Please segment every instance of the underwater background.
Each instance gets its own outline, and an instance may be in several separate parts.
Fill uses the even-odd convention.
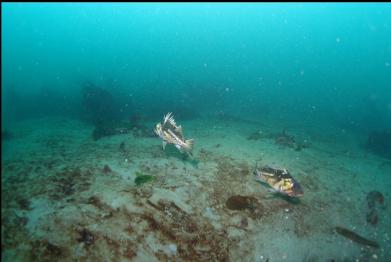
[[[391,3],[385,3],[123,3],[2,3],[2,74],[1,85],[2,163],[2,258],[6,261],[350,261],[387,261],[391,255],[390,189],[391,185]],[[260,166],[286,168],[301,185],[304,195],[299,198],[290,198],[270,190],[255,179],[254,172]],[[153,132],[155,127],[169,111],[182,126],[186,138],[195,139],[192,156],[168,144],[163,151],[162,139]]]

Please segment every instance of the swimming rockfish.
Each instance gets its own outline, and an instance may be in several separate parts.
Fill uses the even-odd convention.
[[[185,140],[181,126],[177,126],[171,112],[164,116],[163,123],[157,123],[154,131],[163,141],[163,148],[164,150],[167,143],[174,144],[176,148],[182,152],[188,152],[190,155],[193,147],[193,139]]]
[[[300,185],[290,174],[286,169],[278,169],[267,166],[259,169],[257,167],[254,172],[258,181],[265,183],[272,187],[274,192],[277,192],[290,197],[299,197],[304,194],[302,189]]]

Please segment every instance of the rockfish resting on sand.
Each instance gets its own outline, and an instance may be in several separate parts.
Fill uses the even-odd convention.
[[[267,166],[260,168],[256,168],[254,172],[257,180],[270,186],[274,192],[277,192],[290,197],[299,197],[303,195],[303,191],[300,185],[290,174],[286,169],[280,169],[274,168]]]

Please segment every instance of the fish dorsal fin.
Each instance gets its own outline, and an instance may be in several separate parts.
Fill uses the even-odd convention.
[[[270,177],[275,177],[275,174],[266,172],[262,172],[262,176],[263,175]]]
[[[173,117],[174,116],[170,116],[170,118],[168,120],[171,125],[176,128],[177,128],[177,125]]]
[[[171,118],[171,114],[173,113],[170,112],[168,113],[164,116],[163,126],[165,124],[166,124],[167,121]]]
[[[173,115],[172,117],[172,112],[167,113],[164,117],[163,124],[163,126],[167,126],[165,125],[169,124],[169,127],[167,128],[173,128],[175,130],[177,127],[177,125],[175,121]]]

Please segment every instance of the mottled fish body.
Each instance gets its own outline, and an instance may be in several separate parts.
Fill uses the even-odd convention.
[[[299,197],[304,194],[302,189],[300,185],[290,174],[286,169],[280,169],[274,168],[267,166],[260,168],[256,168],[254,172],[257,180],[268,185],[272,188],[274,192],[276,192],[292,197]]]

